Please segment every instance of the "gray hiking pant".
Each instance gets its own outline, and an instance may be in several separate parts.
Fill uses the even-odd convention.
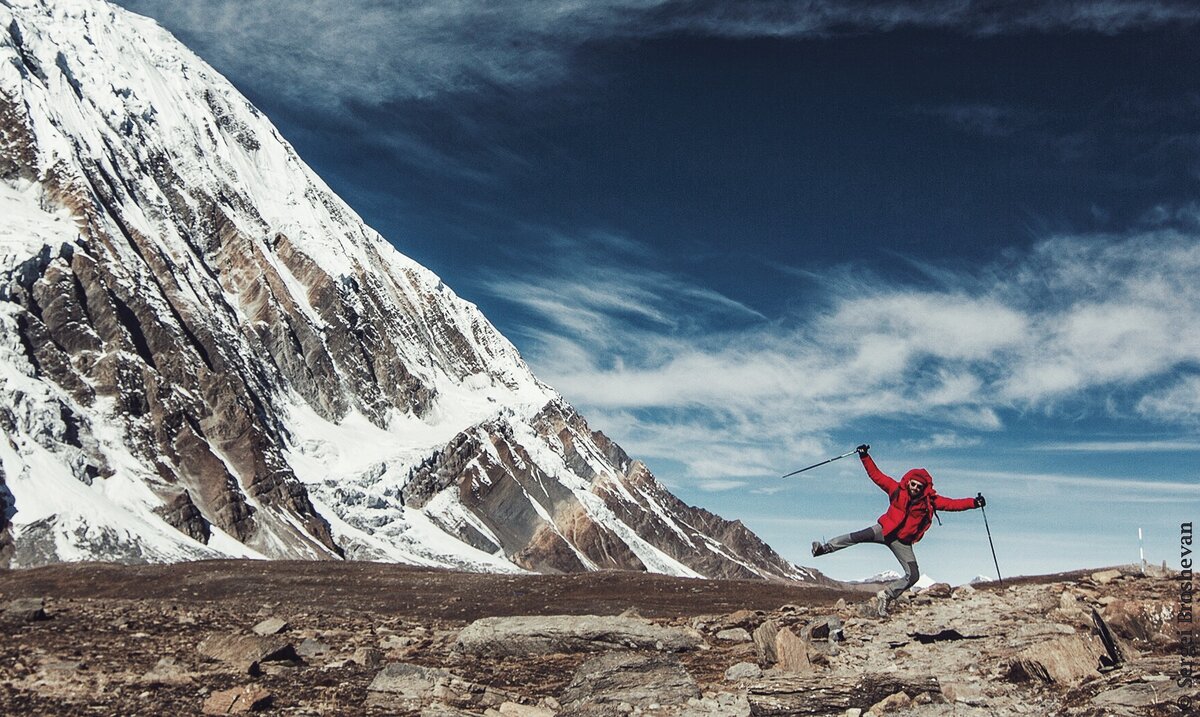
[[[903,568],[904,574],[901,578],[888,584],[884,589],[889,601],[894,600],[919,580],[920,574],[912,546],[896,540],[885,542],[881,526],[877,523],[870,527],[835,537],[828,542],[828,546],[835,551],[860,543],[877,543],[886,545],[892,552]]]

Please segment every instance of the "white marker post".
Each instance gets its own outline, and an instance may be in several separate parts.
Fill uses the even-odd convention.
[[[1139,552],[1141,568],[1141,573],[1144,575],[1146,571],[1146,562],[1144,554],[1143,531],[1141,527],[1138,528],[1139,548]]]

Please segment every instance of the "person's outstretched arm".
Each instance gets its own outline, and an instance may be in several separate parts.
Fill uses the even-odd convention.
[[[886,474],[879,470],[872,458],[868,453],[869,447],[865,444],[859,446],[857,449],[867,474],[874,483],[890,495],[899,488],[899,482]]]
[[[972,498],[958,498],[960,499],[947,498],[939,495],[934,498],[934,508],[941,511],[962,511],[982,507],[986,504],[981,493],[979,496]]]

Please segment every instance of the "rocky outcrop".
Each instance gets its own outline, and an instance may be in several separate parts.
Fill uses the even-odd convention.
[[[701,636],[693,630],[677,628],[664,628],[638,618],[585,615],[581,616],[562,615],[558,616],[541,616],[491,617],[474,621],[458,634],[456,646],[465,653],[519,656],[620,649],[645,649],[672,652],[696,650],[705,645]]]
[[[1074,685],[1086,678],[1096,675],[1101,664],[1100,658],[1104,651],[1097,640],[1087,635],[1067,635],[1033,645],[1017,654],[1010,667],[1007,678],[1019,681],[1034,680],[1068,686]]]
[[[603,716],[621,711],[621,704],[644,709],[665,705],[684,704],[701,696],[701,692],[695,680],[677,660],[662,656],[654,656],[629,653],[606,653],[581,664],[558,700],[570,714]]]
[[[912,676],[892,674],[870,674],[857,677],[838,677],[822,676],[804,677],[787,675],[769,678],[753,683],[747,690],[752,715],[798,717],[808,715],[815,717],[830,715],[846,714],[848,710],[858,710],[857,715],[867,711],[874,706],[898,694],[909,696],[940,694],[940,685],[934,676]]]
[[[477,709],[497,708],[513,697],[504,691],[470,681],[446,669],[432,668],[410,663],[392,663],[383,668],[367,687],[367,705],[374,707],[404,710],[415,710],[431,703]]]

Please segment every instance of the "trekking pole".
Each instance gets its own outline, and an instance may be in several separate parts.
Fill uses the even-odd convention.
[[[985,529],[987,533],[995,567],[996,567],[997,577],[1000,587],[1003,587],[1003,583],[995,553],[994,546],[990,532],[990,528],[986,516],[986,511],[984,507],[979,506],[985,522]],[[977,498],[981,498],[983,494],[979,493]]]
[[[818,467],[857,453],[858,449],[856,448],[846,453],[806,467],[782,476],[784,478],[804,472],[816,467]]]

